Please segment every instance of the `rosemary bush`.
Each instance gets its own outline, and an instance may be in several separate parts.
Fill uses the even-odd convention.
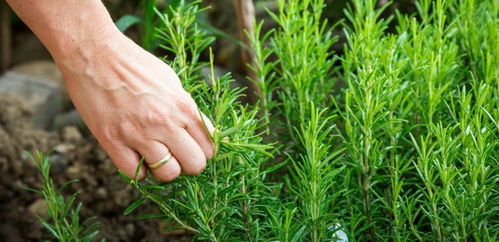
[[[79,216],[82,206],[82,202],[74,206],[78,193],[75,193],[68,197],[64,197],[61,193],[61,190],[69,184],[78,181],[74,180],[67,182],[60,187],[56,187],[53,181],[50,177],[50,171],[51,165],[49,159],[39,152],[38,152],[33,156],[27,154],[41,173],[42,177],[42,185],[39,189],[33,188],[26,188],[29,190],[37,193],[43,196],[47,206],[47,213],[49,220],[39,217],[38,218],[40,222],[50,233],[57,241],[68,242],[80,241],[87,242],[94,241],[94,239],[98,234],[99,223],[95,221],[93,217],[81,222]]]
[[[256,57],[250,65],[259,79],[255,81],[262,92],[260,105],[253,107],[237,103],[241,90],[229,90],[229,75],[216,80],[212,75],[210,85],[199,80],[200,54],[213,41],[196,26],[195,15],[199,11],[195,3],[181,5],[172,16],[161,15],[165,28],[159,30],[164,47],[177,55],[172,64],[200,105],[200,110],[211,116],[220,131],[214,135],[218,153],[201,176],[180,179],[170,184],[131,183],[144,197],[159,205],[165,214],[145,216],[161,217],[195,233],[197,239],[220,240],[246,240],[323,241],[339,235],[338,230],[345,230],[351,240],[495,240],[498,234],[497,214],[498,202],[497,190],[494,186],[498,181],[498,96],[499,80],[498,45],[499,1],[436,1],[422,0],[417,3],[418,12],[411,16],[396,13],[396,30],[392,33],[386,32],[393,18],[380,18],[389,3],[379,7],[375,0],[354,0],[346,11],[347,21],[343,25],[347,41],[344,54],[339,56],[330,51],[337,38],[331,34],[334,27],[322,19],[323,0],[278,0],[278,13],[270,13],[278,28],[262,33],[262,23],[258,24],[251,39]],[[345,83],[342,89],[332,88],[339,79]],[[274,146],[263,145],[264,140]]]
[[[196,17],[203,10],[198,7],[199,1],[181,3],[166,14],[158,12],[160,23],[158,31],[161,47],[176,54],[174,59],[164,58],[178,73],[186,88],[199,104],[199,109],[213,120],[218,131],[213,135],[217,153],[202,174],[194,177],[182,177],[170,183],[158,183],[151,179],[142,182],[123,176],[142,196],[124,212],[129,215],[137,207],[147,202],[157,205],[163,213],[139,215],[139,218],[161,218],[163,222],[173,224],[168,229],[183,228],[193,233],[195,239],[218,241],[319,241],[344,239],[344,232],[351,241],[469,241],[495,241],[499,234],[499,196],[497,186],[499,182],[499,0],[420,0],[416,2],[417,12],[409,15],[398,12],[389,18],[382,18],[390,3],[382,4],[374,0],[352,0],[346,10],[346,21],[338,23],[329,23],[323,18],[324,0],[278,0],[278,12],[270,14],[278,27],[267,32],[263,32],[263,23],[258,23],[251,40],[255,58],[249,65],[257,75],[254,81],[261,91],[260,102],[254,106],[239,102],[243,89],[230,89],[231,75],[215,78],[212,70],[209,83],[201,80],[201,69],[208,65],[213,71],[213,56],[210,51],[210,63],[203,63],[200,56],[215,40],[197,26]],[[343,28],[346,39],[343,54],[335,54],[332,47],[338,40],[331,30]]]

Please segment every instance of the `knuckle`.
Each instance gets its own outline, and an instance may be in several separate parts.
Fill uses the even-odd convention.
[[[191,104],[188,99],[186,99],[184,95],[180,95],[176,98],[175,103],[178,109],[182,110],[182,111],[190,109]]]
[[[135,133],[133,134],[141,133],[139,132],[143,129],[141,127],[142,125],[134,119],[127,119],[118,123],[116,129],[118,133],[121,137],[125,137],[129,136],[130,133]]]
[[[167,131],[171,131],[173,130],[175,126],[174,123],[175,123],[171,116],[167,113],[163,112],[159,112],[157,113],[148,117],[148,121],[154,126],[156,126],[161,127]]]
[[[137,146],[142,144],[144,139],[146,136],[144,128],[142,126],[138,126],[136,123],[129,121],[125,121],[120,124],[119,125],[119,133],[122,140],[126,143],[133,146]]]
[[[185,93],[184,94],[180,94],[178,98],[176,100],[176,105],[178,110],[190,116],[191,117],[195,116],[197,112],[197,107],[195,103],[192,99],[189,94]]]
[[[169,115],[166,114],[162,112],[158,112],[158,113],[148,115],[147,118],[148,121],[152,124],[168,125],[170,123],[170,119]]]
[[[168,114],[170,113],[167,106],[165,107],[159,107],[155,104],[151,104],[148,108],[148,109],[143,111],[142,118],[149,124],[153,123],[151,124],[165,123],[169,121],[169,116]]]
[[[114,143],[115,140],[118,140],[121,135],[120,128],[114,127],[100,127],[95,133],[95,135],[100,142],[109,143]]]

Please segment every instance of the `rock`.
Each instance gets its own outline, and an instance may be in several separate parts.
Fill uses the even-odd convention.
[[[0,77],[0,95],[4,94],[8,94],[22,97],[26,101],[28,109],[33,113],[32,119],[37,127],[47,129],[51,127],[53,119],[62,109],[62,101],[65,95],[63,90],[65,89],[63,85],[59,74],[55,65],[51,65],[44,62],[37,62],[15,67],[11,70],[7,71],[4,75]]]
[[[24,123],[26,121],[31,117],[31,113],[28,107],[27,101],[18,96],[7,94],[2,93],[0,96],[0,110],[3,112],[0,112],[0,122],[3,127],[8,126],[14,125],[18,126],[20,122]]]
[[[79,113],[75,110],[71,110],[71,111],[60,114],[55,118],[54,123],[54,129],[57,130],[61,129],[62,127],[69,126],[80,126],[84,125],[84,124]]]
[[[0,94],[0,161],[7,161],[8,175],[12,177],[23,176],[27,170],[35,167],[30,157],[26,152],[34,156],[34,151],[47,151],[54,147],[60,140],[54,133],[39,129],[33,127],[29,110],[24,106],[25,101],[16,97],[9,95],[4,95]],[[31,178],[36,176],[26,176]]]
[[[125,230],[127,231],[128,235],[132,235],[135,234],[135,227],[133,223],[127,223],[129,224],[125,225]]]
[[[60,173],[64,171],[67,167],[69,162],[67,158],[64,156],[60,154],[51,154],[49,158],[51,164],[50,175],[52,176]],[[57,145],[56,148],[53,149],[58,152],[60,151],[57,151]]]
[[[82,146],[79,146],[78,152],[81,154],[85,154],[89,153],[94,149],[94,145],[90,143],[87,143]]]
[[[48,81],[53,82],[59,85],[64,86],[64,81],[62,76],[55,63],[49,60],[39,60],[35,61],[31,61],[20,64],[12,67],[10,71],[14,72],[28,75],[35,76]],[[66,90],[61,90],[64,92]]]
[[[62,143],[57,145],[54,148],[55,151],[61,154],[65,154],[69,152],[74,150],[76,148],[75,145],[71,144]]]
[[[49,218],[48,217],[48,210],[47,205],[44,199],[38,199],[28,206],[28,211],[32,214],[36,216],[39,216],[45,219]]]
[[[114,202],[117,206],[127,207],[128,206],[133,202],[134,198],[130,196],[131,193],[133,189],[131,186],[127,186],[122,189],[117,191],[113,191],[113,194],[110,196],[113,198]]]
[[[96,191],[96,193],[95,191],[97,197],[101,199],[103,199],[107,198],[108,194],[107,190],[105,190],[107,189],[103,187],[99,187]]]
[[[67,126],[63,128],[61,132],[61,136],[64,142],[77,142],[81,140],[82,139],[82,135],[80,132],[78,127],[72,126]]]
[[[67,175],[69,179],[76,179],[81,178],[81,174],[82,172],[79,166],[74,165],[69,167],[68,167],[66,171],[66,175]]]

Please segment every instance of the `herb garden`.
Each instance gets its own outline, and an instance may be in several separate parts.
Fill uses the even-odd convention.
[[[230,74],[219,77],[214,74],[214,57],[210,47],[215,38],[198,24],[197,15],[204,10],[198,1],[181,2],[167,11],[156,11],[157,27],[155,31],[160,46],[170,54],[163,59],[176,70],[185,88],[197,102],[199,109],[213,121],[217,130],[213,136],[217,151],[201,175],[183,176],[169,183],[158,183],[152,176],[142,181],[120,174],[141,196],[123,212],[138,219],[158,219],[170,225],[167,230],[182,229],[193,235],[193,240],[235,241],[496,241],[499,235],[499,25],[499,0],[418,0],[414,12],[389,11],[391,2],[368,0],[349,0],[343,21],[332,22],[324,18],[326,0],[278,0],[278,11],[267,11],[277,26],[269,29],[257,18],[253,30],[247,32],[249,43],[245,47],[255,57],[247,64],[254,75],[245,81],[257,87],[256,103],[248,103],[241,98],[249,92],[243,88],[231,88],[232,79]],[[48,203],[50,219],[43,220],[43,225],[60,241],[91,241],[98,232],[98,224],[80,222],[78,216],[77,195],[64,198],[51,180],[49,160],[39,153],[34,159],[43,174],[44,182],[40,191]],[[135,209],[142,206],[155,206],[162,212],[150,214],[137,213]],[[205,81],[201,72],[204,66],[212,71]],[[342,44],[341,52],[333,47]]]

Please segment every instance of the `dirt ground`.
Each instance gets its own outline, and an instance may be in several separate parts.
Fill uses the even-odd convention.
[[[56,131],[47,131],[33,128],[30,122],[30,113],[23,101],[17,98],[3,95],[0,99],[0,170],[1,174],[0,179],[0,241],[40,241],[44,239],[51,239],[47,231],[39,223],[35,215],[46,216],[46,210],[40,195],[23,188],[26,187],[40,187],[41,178],[36,168],[23,152],[32,152],[36,151],[51,152],[50,157],[52,164],[52,177],[58,186],[72,179],[80,179],[79,183],[74,183],[63,191],[64,195],[69,195],[76,191],[80,192],[77,200],[83,203],[82,215],[83,219],[94,216],[101,222],[99,238],[104,238],[108,241],[187,241],[191,237],[187,235],[178,235],[174,236],[161,234],[159,220],[149,220],[141,221],[135,220],[133,215],[126,216],[122,215],[125,208],[137,198],[137,194],[117,173],[115,167],[91,135],[74,126],[68,126]],[[137,215],[155,211],[153,206],[144,206],[133,213]]]

